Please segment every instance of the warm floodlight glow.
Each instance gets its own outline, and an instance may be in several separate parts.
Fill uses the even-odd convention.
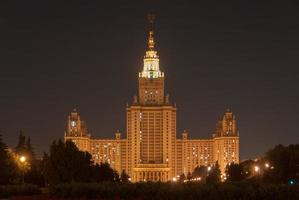
[[[268,168],[270,167],[269,163],[265,163],[265,167]]]
[[[175,178],[174,176],[172,179],[173,182],[176,182],[177,180],[176,176]]]
[[[257,172],[261,169],[257,166],[254,166],[254,171]]]
[[[26,157],[25,156],[21,156],[19,160],[20,160],[20,162],[24,163],[26,161]]]
[[[211,171],[211,166],[210,166],[206,169],[209,171]]]

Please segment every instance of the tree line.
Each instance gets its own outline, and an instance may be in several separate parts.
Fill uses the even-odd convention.
[[[226,166],[226,170],[224,174],[221,174],[218,163],[213,166],[197,166],[192,173],[188,173],[186,178],[184,174],[180,175],[179,181],[186,181],[198,180],[202,182],[209,183],[217,183],[221,181],[232,182],[250,181],[262,183],[283,184],[294,184],[298,183],[299,177],[299,144],[295,145],[290,145],[288,146],[278,145],[271,149],[266,152],[265,155],[258,159],[252,160],[251,159],[243,161],[239,163],[231,163]]]
[[[36,158],[30,137],[26,137],[21,130],[17,144],[14,149],[9,149],[2,139],[1,133],[0,136],[0,184],[20,184],[23,182],[43,186],[54,185],[62,183],[71,183],[78,182],[87,183],[108,182],[125,183],[129,182],[129,177],[124,170],[120,175],[107,163],[96,164],[92,159],[92,155],[87,152],[80,151],[73,142],[69,141],[65,142],[61,140],[54,141],[50,146],[49,153],[44,153],[43,158],[39,159]],[[213,166],[197,166],[192,173],[184,174],[180,175],[177,181],[182,182],[189,182],[196,181],[211,184],[217,183],[221,181],[230,182],[240,182],[246,180],[264,183],[294,183],[298,182],[299,174],[299,144],[286,146],[278,145],[268,151],[261,158],[254,160],[247,160],[240,163],[230,163],[227,167],[225,173],[222,175],[217,161]],[[27,159],[23,162],[20,161],[22,156]]]
[[[95,164],[92,159],[92,156],[87,152],[80,151],[73,142],[69,141],[55,140],[50,146],[49,153],[44,153],[43,158],[39,159],[36,158],[30,137],[26,137],[22,131],[19,133],[19,139],[17,144],[14,149],[9,149],[3,141],[1,133],[0,136],[0,185],[15,184],[22,184],[22,182],[38,185],[44,187],[49,185],[53,185],[61,183],[82,182],[128,182],[129,177],[124,171],[119,175],[117,171],[113,170],[108,163]]]

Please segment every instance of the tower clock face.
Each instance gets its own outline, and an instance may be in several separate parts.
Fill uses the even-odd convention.
[[[75,121],[71,121],[71,125],[73,128],[76,127],[76,122]]]

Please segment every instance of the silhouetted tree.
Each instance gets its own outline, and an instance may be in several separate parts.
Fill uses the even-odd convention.
[[[192,176],[196,178],[200,177],[202,181],[206,181],[205,180],[207,176],[207,167],[202,165],[201,166],[197,166],[194,170],[192,174]]]
[[[214,184],[220,182],[220,179],[221,173],[218,162],[217,160],[214,166],[213,166],[208,174],[207,179],[206,177],[206,182],[210,184]]]
[[[2,136],[0,133],[0,184],[7,184],[9,181],[10,172],[9,165],[9,158],[7,146],[2,140]]]
[[[35,158],[35,156],[33,146],[32,146],[30,137],[28,137],[26,141],[26,145],[25,147],[27,152],[28,158],[30,162],[34,162]]]
[[[30,170],[25,174],[25,182],[41,186],[45,186],[45,182],[43,174],[43,162],[44,161],[35,159],[35,160],[31,162]]]
[[[192,179],[192,175],[189,171],[187,174],[187,180],[191,180]]]
[[[1,133],[0,135],[0,184],[13,184],[18,183],[18,166],[15,158],[13,153],[9,151],[7,145],[3,142]]]
[[[23,155],[27,154],[26,143],[26,137],[24,135],[22,129],[20,132],[17,146],[15,148],[15,152],[19,155]]]
[[[91,156],[89,153],[80,151],[78,149],[74,143],[70,141],[63,142],[62,140],[58,140],[58,142],[54,141],[50,148],[50,155],[44,153],[44,158],[45,166],[44,173],[47,181],[51,184],[70,182],[85,182],[89,181],[90,177],[91,166],[92,165]]]
[[[184,173],[182,174],[181,174],[179,178],[179,182],[184,182],[185,179],[186,181],[186,177]]]
[[[122,170],[120,177],[120,181],[123,183],[128,183],[129,181],[129,175],[124,171],[126,170]]]
[[[98,172],[100,176],[99,180],[97,181],[113,181],[115,177],[114,178],[115,173],[114,175],[114,170],[112,169],[108,163],[101,163],[99,166]]]
[[[271,167],[269,169],[265,170],[264,171],[264,180],[271,178],[271,181],[280,182],[286,183],[289,179],[299,179],[299,144],[295,145],[291,145],[287,146],[279,145],[276,146],[272,149],[268,151],[263,159],[264,161],[269,163]]]
[[[103,163],[94,165],[91,155],[87,152],[83,152],[79,150],[73,142],[69,141],[63,142],[62,140],[58,140],[53,142],[50,148],[50,154],[44,154],[43,163],[44,168],[43,173],[46,179],[47,183],[52,184],[62,183],[77,182],[94,182],[107,181],[120,182],[119,175],[116,171],[112,169],[108,163]]]
[[[252,177],[254,173],[253,174],[253,170],[255,163],[254,161],[249,159],[250,160],[246,160],[238,164],[242,167],[244,173],[244,177],[247,178],[248,178]]]
[[[119,173],[115,170],[113,170],[113,180],[112,181],[116,182],[120,182],[120,177]],[[110,165],[109,166],[110,168]]]
[[[227,177],[227,181],[232,182],[241,181],[245,179],[244,170],[243,172],[243,167],[241,165],[233,163],[229,164],[231,165],[227,165],[226,170]]]

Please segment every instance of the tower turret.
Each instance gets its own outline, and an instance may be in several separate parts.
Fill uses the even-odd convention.
[[[144,62],[143,66],[143,70],[139,74],[139,103],[144,105],[145,104],[160,105],[164,103],[164,73],[160,71],[159,64],[159,57],[155,49],[154,32],[153,27],[155,16],[151,14],[148,17],[150,24],[149,36],[148,41],[148,49],[145,54],[143,61]]]
[[[69,140],[73,142],[78,148],[79,150],[84,151],[90,151],[90,135],[88,132],[88,130],[85,122],[81,120],[80,116],[76,109],[73,109],[73,110],[68,117],[67,124],[67,129],[65,133],[64,139],[65,141]]]

